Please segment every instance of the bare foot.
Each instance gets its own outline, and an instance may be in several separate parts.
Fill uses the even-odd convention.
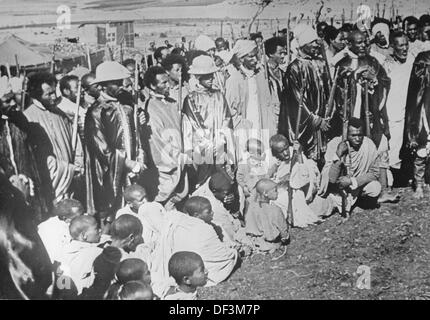
[[[422,186],[418,186],[415,191],[414,195],[412,196],[416,199],[422,199],[424,196],[424,194]]]

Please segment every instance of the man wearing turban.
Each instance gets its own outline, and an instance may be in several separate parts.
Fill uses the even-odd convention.
[[[323,132],[327,132],[330,127],[328,121],[325,117],[325,109],[329,94],[329,84],[328,71],[323,60],[319,57],[320,47],[318,40],[318,36],[315,30],[308,26],[299,25],[295,31],[295,36],[298,46],[298,56],[289,66],[284,77],[284,99],[281,105],[278,129],[279,133],[292,139],[293,131],[296,125],[299,120],[299,130],[298,137],[296,137],[302,146],[305,156],[310,159],[317,161],[322,159],[324,137]],[[297,119],[301,101],[302,105],[301,118]],[[300,95],[303,91],[303,97]]]

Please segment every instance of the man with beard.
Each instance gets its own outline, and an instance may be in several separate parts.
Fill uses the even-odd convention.
[[[121,208],[123,188],[133,180],[145,167],[143,160],[136,150],[136,131],[133,119],[133,110],[131,106],[121,104],[117,98],[123,91],[123,80],[130,76],[130,72],[116,61],[108,61],[99,65],[96,70],[96,78],[92,84],[98,84],[101,89],[98,102],[93,104],[88,110],[85,121],[85,140],[87,145],[88,155],[86,160],[87,212],[91,214],[99,214],[100,218],[113,219],[116,212]]]
[[[405,119],[406,102],[411,71],[413,66],[414,58],[409,51],[409,45],[407,37],[400,30],[392,34],[390,41],[394,53],[386,59],[383,66],[391,80],[391,87],[388,95],[386,104],[391,138],[389,142],[389,163],[391,168],[399,170],[403,161],[400,158],[400,152],[403,142]]]
[[[30,124],[29,129],[29,136],[32,142],[43,186],[47,188],[50,186],[52,191],[50,195],[55,204],[59,201],[70,196],[73,179],[83,174],[83,163],[78,161],[83,159],[79,157],[74,158],[74,150],[78,155],[80,151],[79,143],[75,151],[72,145],[72,124],[67,117],[64,112],[57,107],[56,82],[55,77],[48,73],[41,72],[36,73],[29,77],[28,88],[29,95],[32,99],[32,103],[24,112]]]
[[[27,119],[22,112],[17,110],[14,94],[9,88],[9,92],[0,93],[0,167],[8,178],[14,185],[18,189],[22,192],[26,201],[34,209],[38,219],[42,219],[46,217],[49,212],[49,201],[53,199],[46,199],[41,191],[44,191],[36,164],[36,160],[33,151],[29,142],[28,132],[29,126]]]
[[[241,153],[245,148],[245,144],[248,140],[250,134],[261,141],[267,148],[269,138],[276,130],[276,125],[275,112],[276,106],[272,103],[268,81],[265,76],[264,69],[259,67],[258,50],[256,42],[248,40],[238,40],[233,49],[234,57],[233,55],[234,64],[229,70],[230,75],[226,81],[226,90],[225,95],[230,108],[236,137],[236,155],[238,159]]]
[[[328,83],[329,85],[328,72],[325,63],[319,56],[320,50],[319,40],[315,30],[308,26],[298,26],[296,32],[297,41],[299,46],[298,57],[289,65],[284,78],[285,86],[284,97],[285,101],[281,106],[278,129],[279,133],[293,140],[293,131],[299,121],[299,133],[297,138],[303,148],[303,151],[306,157],[317,162],[321,160],[324,146],[324,141],[323,132],[327,132],[330,128],[328,119],[325,119],[325,108],[328,98],[329,92]],[[299,112],[299,108],[302,108],[301,113],[301,118],[297,119]]]
[[[380,22],[374,25],[372,29],[372,33],[374,36],[373,42],[370,48],[370,54],[376,58],[381,65],[387,57],[393,53],[393,49],[389,45],[389,35],[390,33],[388,24]]]
[[[347,79],[348,85],[348,90],[347,97],[349,110],[347,116],[348,118],[352,117],[364,119],[368,116],[370,132],[365,132],[366,135],[371,138],[377,147],[379,158],[380,173],[379,177],[384,193],[379,200],[380,202],[393,201],[397,198],[391,196],[387,191],[387,171],[389,167],[388,152],[388,142],[391,138],[389,128],[386,104],[387,97],[390,86],[390,81],[384,69],[374,57],[369,54],[369,49],[367,45],[365,36],[360,30],[354,30],[350,36],[350,50],[353,54],[346,57],[337,64],[340,76],[337,85],[336,102],[338,110],[342,110],[345,97],[343,96],[344,86],[344,79]],[[368,101],[368,106],[369,114],[366,116],[366,101]],[[365,91],[366,84],[368,88],[367,92],[368,96],[365,96]],[[336,135],[341,135],[340,131]]]
[[[407,143],[412,150],[416,151],[416,157],[414,163],[414,175],[416,186],[415,197],[419,199],[424,197],[423,189],[425,182],[425,173],[428,166],[428,159],[430,151],[430,131],[429,127],[430,121],[430,92],[429,87],[430,57],[430,51],[426,51],[419,54],[415,60],[413,67],[409,84],[408,95],[406,107],[406,121],[405,125],[408,140]]]

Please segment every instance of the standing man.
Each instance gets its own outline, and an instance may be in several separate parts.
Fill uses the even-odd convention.
[[[0,169],[12,183],[15,187],[21,190],[27,203],[33,208],[39,219],[47,218],[52,198],[49,198],[50,190],[41,184],[40,176],[37,167],[37,163],[29,141],[28,132],[29,125],[27,119],[21,111],[17,111],[14,92],[10,88],[8,91],[0,94]]]
[[[269,85],[271,96],[273,100],[274,106],[274,114],[276,122],[276,128],[278,125],[280,106],[282,99],[282,93],[284,88],[283,83],[283,79],[284,73],[280,67],[284,62],[287,52],[286,53],[285,43],[282,38],[274,37],[266,40],[264,44],[265,48],[265,52],[268,57],[267,65],[269,78]]]
[[[183,104],[184,100],[188,93],[188,89],[184,82],[184,81],[188,80],[182,75],[185,75],[186,64],[185,59],[180,55],[176,55],[172,54],[167,56],[165,60],[162,61],[162,66],[167,72],[169,76],[169,82],[170,86],[169,97],[173,99],[177,102],[179,114],[182,110],[179,110],[179,106]],[[178,101],[179,99],[179,90],[181,90],[182,97],[182,101]],[[180,80],[182,81],[180,84]]]
[[[235,164],[235,151],[233,135],[233,127],[230,112],[225,98],[221,91],[213,86],[214,80],[214,75],[218,70],[212,58],[204,55],[200,55],[194,59],[189,71],[192,76],[197,80],[195,86],[190,88],[190,92],[185,101],[183,111],[183,121],[182,123],[185,151],[192,156],[192,163],[189,172],[194,181],[193,186],[199,186],[205,183],[214,172]]]
[[[39,171],[41,175],[42,184],[45,186],[51,186],[53,192],[52,197],[54,204],[63,199],[70,197],[72,192],[71,187],[74,177],[78,178],[84,172],[84,168],[81,157],[74,157],[74,150],[77,155],[82,153],[79,142],[75,151],[72,145],[72,125],[64,112],[57,107],[56,80],[54,76],[48,73],[41,72],[36,73],[29,77],[28,88],[29,94],[32,99],[32,103],[24,112],[30,124],[29,129],[29,134],[35,153]]]
[[[407,36],[402,31],[397,31],[392,34],[390,41],[393,49],[393,54],[387,58],[383,66],[391,80],[391,87],[388,94],[386,106],[389,123],[389,128],[391,136],[389,143],[389,161],[390,167],[399,170],[401,167],[400,151],[403,144],[404,129],[405,123],[406,102],[411,71],[413,66],[414,58],[409,52],[409,45]]]
[[[258,49],[255,41],[245,40],[238,40],[233,50],[234,55],[233,58],[234,64],[229,71],[230,75],[226,81],[226,98],[231,111],[236,139],[240,139],[240,143],[236,140],[236,146],[237,158],[239,158],[240,152],[244,151],[245,144],[248,139],[250,134],[262,141],[266,149],[268,146],[268,142],[272,133],[276,131],[275,106],[272,104],[268,80],[265,75],[264,69],[260,67],[258,57]]]
[[[88,156],[86,160],[87,206],[87,212],[91,214],[97,214],[102,218],[113,219],[115,214],[122,204],[122,196],[124,187],[143,171],[145,167],[141,155],[137,155],[136,140],[136,130],[133,118],[133,110],[131,106],[121,104],[117,98],[123,90],[123,80],[130,76],[129,71],[116,61],[107,61],[99,65],[96,70],[96,78],[92,84],[98,84],[101,89],[98,101],[89,108],[85,120],[85,139],[87,146]]]
[[[415,197],[419,199],[424,197],[423,188],[425,184],[425,175],[430,149],[430,92],[428,84],[428,80],[430,69],[430,51],[426,51],[419,54],[415,60],[410,78],[406,108],[406,131],[408,139],[407,145],[416,152],[416,157],[414,163],[414,175],[416,186]]]
[[[387,97],[390,87],[390,80],[387,75],[385,70],[374,57],[369,54],[369,48],[364,34],[358,30],[354,30],[350,36],[350,50],[354,55],[348,55],[337,64],[339,71],[339,77],[337,85],[338,90],[336,94],[336,99],[338,110],[342,110],[345,101],[343,96],[344,80],[346,78],[348,82],[348,103],[349,113],[348,117],[353,117],[361,119],[368,117],[370,132],[364,132],[367,136],[371,137],[378,150],[380,171],[379,178],[383,189],[383,193],[379,200],[381,202],[392,201],[396,200],[388,193],[387,186],[387,171],[389,167],[388,148],[388,143],[391,137],[389,128],[386,104]],[[366,101],[368,101],[368,106],[369,114],[366,115]],[[368,87],[367,98],[365,92],[366,83]]]
[[[300,122],[298,140],[303,147],[303,151],[306,157],[317,162],[321,160],[324,146],[324,138],[322,132],[327,132],[330,128],[329,122],[325,117],[325,107],[328,99],[329,91],[329,82],[328,75],[329,71],[326,67],[324,61],[319,57],[320,49],[319,41],[317,33],[310,26],[303,26],[299,30],[296,35],[299,47],[298,52],[298,57],[288,66],[284,79],[285,86],[284,93],[284,101],[281,106],[278,129],[279,133],[292,139],[293,130],[295,130],[297,121]],[[297,119],[300,106],[302,108],[301,115],[301,119]],[[300,92],[304,94],[302,99]]]
[[[145,104],[145,109],[149,117],[147,124],[148,128],[146,137],[149,141],[148,152],[148,171],[146,176],[142,180],[142,184],[146,189],[150,198],[154,198],[168,209],[172,208],[186,197],[188,190],[188,185],[186,173],[183,169],[182,159],[183,147],[181,132],[181,121],[176,102],[176,101],[168,97],[170,88],[168,75],[162,67],[151,67],[145,74],[144,79],[145,85],[149,90],[149,98]]]

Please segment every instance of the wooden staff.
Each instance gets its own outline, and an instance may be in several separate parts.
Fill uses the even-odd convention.
[[[386,5],[384,2],[382,14],[382,18],[385,18]]]
[[[330,91],[329,99],[327,105],[325,114],[325,118],[331,120],[333,116],[335,111],[334,104],[335,93],[336,91],[338,78],[339,76],[339,68],[336,68],[334,80]]]
[[[51,68],[50,70],[51,74],[54,74],[55,70],[55,44],[53,47],[52,53]]]
[[[88,69],[91,71],[92,70],[91,59],[89,46],[87,44],[86,48],[87,54],[87,59]]]
[[[134,121],[136,136],[136,161],[141,161],[141,162],[145,161],[143,159],[139,159],[140,156],[143,157],[143,151],[141,143],[140,130],[140,126],[138,114],[139,110],[139,76],[141,64],[141,60],[139,60],[139,56],[137,54],[135,57],[134,84],[133,88],[134,108]]]
[[[220,24],[220,37],[223,37],[223,19]]]
[[[324,43],[322,39],[319,43],[320,43],[321,54],[322,54],[325,64],[327,71],[327,73],[329,81],[329,85],[332,86],[332,78],[330,73],[330,69],[329,65],[328,60],[324,46]]]
[[[376,3],[377,9],[377,17],[380,17],[380,7],[379,3],[380,2]]]
[[[9,63],[6,63],[5,65],[7,73],[9,80],[11,79],[11,74],[10,67]]]
[[[368,80],[364,81],[365,100],[365,120],[366,132],[366,136],[370,138],[371,137],[370,124],[369,104],[368,90]]]
[[[291,49],[290,36],[290,27],[288,23],[287,28],[287,65],[289,65],[291,61],[291,51],[290,53]]]
[[[303,162],[302,156],[300,151],[294,150],[293,153],[290,164],[290,178],[288,191],[289,199],[288,209],[287,216],[287,222],[288,220],[293,227],[294,224],[294,218],[292,202],[293,200],[293,190],[291,186],[291,174],[294,166],[296,162]],[[300,132],[300,127],[301,117],[303,106],[304,101],[305,79],[302,73],[302,86],[300,89],[300,97],[299,106],[296,124],[294,138],[294,144],[297,144]]]
[[[182,71],[179,75],[179,84],[178,101],[178,111],[181,115],[182,113],[182,81]],[[221,87],[221,84],[220,85]]]
[[[344,95],[343,116],[343,123],[342,138],[342,142],[346,142],[347,140],[348,126],[348,118],[349,120],[348,113],[348,78],[344,77]],[[342,201],[342,216],[347,217],[348,217],[348,214],[346,209],[347,203],[347,194],[346,190],[342,190],[344,191],[341,191]],[[344,156],[342,160],[345,165],[346,160],[346,156]],[[347,170],[348,171],[348,167]]]
[[[342,25],[346,24],[345,23],[345,18],[346,20],[345,15],[345,10],[343,7],[342,12],[342,16],[341,17]]]
[[[20,68],[19,67],[18,56],[19,55],[15,54],[15,58],[16,70],[16,75],[19,79]]]
[[[80,101],[82,85],[81,84],[81,79],[79,79],[78,82],[78,91],[76,99],[76,111],[74,117],[72,133],[72,153],[73,159],[75,158],[76,148],[77,144],[78,130],[79,110],[80,106]]]
[[[24,77],[22,86],[21,99],[21,111],[24,111],[25,109],[25,102],[27,89],[28,81],[26,74],[26,70],[24,68]]]

